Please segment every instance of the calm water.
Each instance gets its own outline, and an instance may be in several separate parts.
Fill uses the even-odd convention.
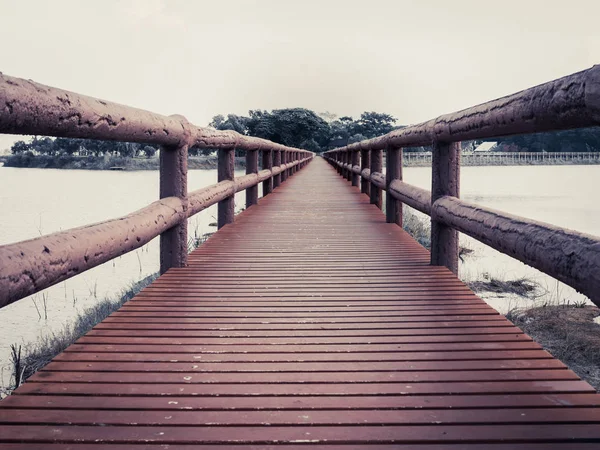
[[[0,224],[0,245],[30,238],[127,214],[156,200],[158,196],[158,172],[67,171],[44,169],[17,169],[0,167],[0,205],[5,213]],[[461,179],[461,198],[497,209],[600,236],[600,206],[595,199],[597,181],[600,177],[600,166],[518,166],[514,167],[463,167]],[[41,293],[0,310],[0,385],[6,385],[10,378],[8,359],[10,345],[14,343],[26,344],[63,327],[80,311],[97,300],[114,295],[130,284],[158,270],[158,238],[144,247],[46,290],[48,319],[44,317]],[[485,272],[507,280],[525,276],[536,278],[548,291],[542,300],[578,300],[583,298],[571,289],[530,268],[467,237],[461,236],[463,243],[475,251],[461,267],[461,277],[467,280],[480,278]],[[216,206],[190,218],[190,236],[215,231],[209,224],[216,221]],[[431,168],[405,168],[405,181],[429,189],[431,181]],[[216,170],[189,172],[189,189],[193,190],[216,182]],[[512,307],[533,302],[508,296],[499,298],[483,294],[487,301],[502,312]],[[236,210],[244,204],[244,193],[236,195]],[[33,299],[35,299],[42,317],[38,315]]]

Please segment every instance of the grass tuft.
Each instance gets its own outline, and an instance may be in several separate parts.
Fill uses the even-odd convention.
[[[74,322],[65,326],[62,330],[42,337],[40,341],[28,345],[23,349],[25,354],[22,354],[20,345],[12,344],[11,349],[11,362],[13,366],[13,375],[8,392],[14,390],[28,378],[46,365],[56,356],[62,352],[70,345],[119,308],[157,278],[159,274],[153,274],[137,282],[133,283],[122,291],[116,298],[108,298],[101,301],[79,313]]]

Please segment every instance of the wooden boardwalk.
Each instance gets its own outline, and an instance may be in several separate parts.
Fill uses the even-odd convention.
[[[268,449],[283,444],[289,450],[321,445],[329,450],[398,448],[411,450],[474,449],[600,449],[600,395],[474,294],[447,269],[429,266],[429,254],[396,225],[385,223],[384,215],[319,157],[308,166],[220,231],[191,255],[189,267],[168,272],[73,345],[0,404],[0,449],[44,448],[99,449],[106,447],[165,448],[239,448]]]

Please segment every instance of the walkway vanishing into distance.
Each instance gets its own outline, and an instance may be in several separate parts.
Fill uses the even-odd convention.
[[[325,443],[328,450],[397,448],[415,450],[597,449],[600,441],[600,398],[592,388],[469,290],[449,269],[430,265],[430,254],[395,224],[387,223],[382,212],[320,157],[220,230],[190,255],[188,268],[173,268],[87,334],[0,403],[0,447],[8,449],[102,449],[106,443],[122,448],[212,448],[237,444],[239,448],[268,449],[284,443],[289,450]]]

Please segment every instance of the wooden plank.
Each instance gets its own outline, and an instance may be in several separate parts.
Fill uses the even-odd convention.
[[[71,346],[0,404],[0,447],[9,449],[66,448],[85,450],[104,448],[226,448],[255,449],[322,447],[331,450],[398,448],[408,450],[551,450],[569,448],[588,450],[600,445],[600,395],[467,288],[446,268],[429,266],[429,253],[383,216],[380,210],[318,158],[213,236],[189,257],[189,267],[172,269]]]

